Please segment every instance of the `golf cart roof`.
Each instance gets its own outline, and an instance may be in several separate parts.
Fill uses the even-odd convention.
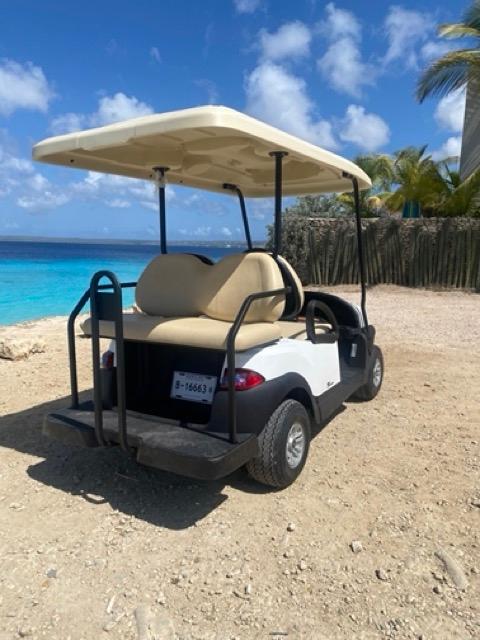
[[[234,184],[248,197],[273,197],[275,182],[272,159],[269,154],[274,151],[288,152],[283,163],[283,195],[298,195],[348,191],[352,189],[351,177],[357,178],[361,190],[372,186],[369,177],[355,164],[339,156],[232,109],[220,106],[203,106],[194,108],[141,117],[101,127],[49,138],[35,145],[33,149],[34,160],[99,172],[145,179],[155,179],[154,167],[168,167],[167,182],[214,191],[225,192],[224,183]]]

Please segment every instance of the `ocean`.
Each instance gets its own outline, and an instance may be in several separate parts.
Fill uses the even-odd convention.
[[[83,293],[89,286],[90,277],[101,268],[113,271],[121,281],[136,281],[146,265],[159,251],[158,246],[142,244],[105,244],[54,242],[0,241],[0,326],[57,315],[67,315]],[[240,252],[244,247],[234,246],[190,246],[173,245],[167,249],[171,252],[182,252],[203,254],[217,260],[226,254]],[[133,300],[133,291],[128,289],[124,291],[124,306],[132,305]]]

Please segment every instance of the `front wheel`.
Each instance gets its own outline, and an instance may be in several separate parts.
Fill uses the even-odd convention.
[[[259,455],[247,463],[247,470],[251,477],[264,484],[279,488],[287,487],[298,477],[304,466],[308,453],[311,437],[311,427],[309,414],[301,403],[295,400],[289,399],[281,403],[271,416],[259,437]]]
[[[384,372],[384,362],[381,350],[375,344],[372,349],[368,372],[368,381],[353,394],[353,398],[362,401],[369,401],[376,397],[381,388]]]

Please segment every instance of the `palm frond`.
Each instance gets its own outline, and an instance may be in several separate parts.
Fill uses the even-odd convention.
[[[468,9],[465,11],[462,22],[469,27],[480,31],[480,4],[479,0],[474,0]]]
[[[440,37],[451,38],[458,38],[465,37],[480,38],[480,30],[473,27],[468,26],[462,23],[457,24],[443,24],[438,27],[438,34]]]
[[[480,78],[480,50],[470,49],[464,49],[446,53],[423,71],[417,84],[416,95],[418,101],[423,102],[428,95],[437,95],[442,96],[455,90],[465,86],[471,76]]]

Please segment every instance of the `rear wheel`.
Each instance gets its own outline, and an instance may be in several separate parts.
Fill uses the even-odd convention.
[[[259,455],[247,463],[247,469],[251,477],[264,484],[279,488],[283,488],[291,484],[300,474],[304,466],[308,453],[311,436],[310,417],[304,406],[296,400],[288,399],[281,403],[271,416],[259,437]]]
[[[384,370],[384,362],[382,352],[378,347],[374,345],[372,351],[369,368],[367,382],[353,394],[353,398],[363,401],[369,401],[376,397],[382,385]]]

